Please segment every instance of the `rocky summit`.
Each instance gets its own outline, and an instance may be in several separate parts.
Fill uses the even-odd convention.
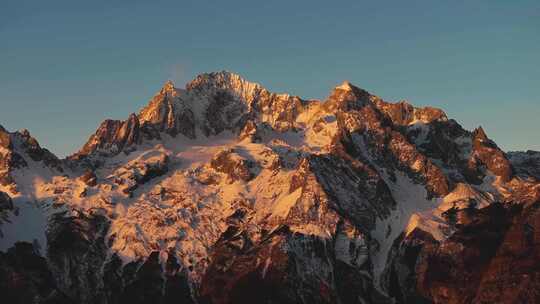
[[[388,102],[346,81],[333,89],[326,100],[308,100],[286,94],[277,94],[227,71],[199,75],[181,90],[168,81],[139,113],[130,114],[125,120],[105,120],[79,151],[62,160],[41,146],[26,130],[10,132],[0,126],[0,299],[2,303],[196,303],[209,304],[276,303],[540,303],[540,153],[534,151],[505,153],[480,127],[469,132],[439,109],[416,107],[407,102]]]

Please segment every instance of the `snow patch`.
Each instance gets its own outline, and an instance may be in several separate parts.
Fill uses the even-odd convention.
[[[436,208],[438,204],[438,199],[427,200],[427,191],[423,185],[415,183],[403,173],[399,171],[394,172],[396,179],[393,183],[387,173],[383,171],[381,175],[388,185],[394,199],[397,203],[396,209],[385,219],[377,219],[376,228],[371,232],[371,236],[376,239],[379,245],[377,250],[372,252],[372,256],[374,279],[375,286],[379,286],[381,276],[387,264],[387,258],[393,243],[407,227],[412,216],[419,213]]]
[[[274,205],[272,212],[272,216],[282,218],[286,218],[290,210],[295,204],[300,197],[302,193],[302,188],[299,188],[293,192],[277,201]]]

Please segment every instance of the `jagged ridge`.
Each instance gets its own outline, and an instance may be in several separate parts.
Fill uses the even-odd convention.
[[[421,299],[440,302],[442,297],[427,285],[423,289],[403,280],[403,273],[415,274],[406,280],[425,280],[409,265],[404,273],[401,264],[410,247],[426,240],[434,244],[454,241],[463,232],[449,214],[486,208],[500,201],[503,207],[518,204],[528,210],[540,199],[540,187],[534,170],[524,170],[522,158],[511,157],[518,166],[518,170],[481,128],[469,133],[438,108],[417,108],[406,102],[389,103],[347,82],[335,88],[325,101],[307,100],[285,94],[275,94],[228,71],[200,75],[181,90],[168,81],[143,110],[124,121],[105,120],[78,153],[61,161],[44,149],[27,133],[0,132],[2,173],[10,178],[0,189],[9,194],[0,205],[2,217],[11,220],[0,227],[6,234],[0,249],[5,250],[17,239],[18,223],[30,223],[35,215],[43,225],[18,238],[25,241],[39,240],[29,248],[47,257],[37,278],[51,275],[56,283],[42,286],[34,291],[37,300],[51,298],[84,303],[127,303],[152,300],[221,303],[277,302],[282,303],[376,303],[394,300]],[[30,267],[12,267],[10,253],[0,258],[6,274],[28,277],[29,282],[38,282]],[[414,258],[422,267],[438,267],[419,255]],[[31,254],[26,247],[14,248],[12,252]],[[493,213],[478,211],[489,220]],[[15,291],[23,287],[7,285]]]

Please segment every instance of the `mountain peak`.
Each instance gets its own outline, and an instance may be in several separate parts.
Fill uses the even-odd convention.
[[[210,93],[219,90],[224,90],[246,100],[250,99],[255,95],[264,90],[265,90],[260,84],[251,82],[248,81],[239,75],[228,71],[223,70],[218,72],[204,73],[197,76],[185,86],[187,90],[196,91],[200,91]]]
[[[247,81],[239,75],[230,71],[222,70],[223,71],[212,72],[199,74],[191,81],[186,85],[186,88],[195,88],[203,84],[215,84],[219,82],[230,82],[234,81],[247,82]]]
[[[172,80],[167,80],[164,84],[160,90],[157,94],[159,96],[174,96],[178,95],[178,90],[175,86]]]
[[[335,88],[338,89],[346,91],[352,91],[353,89],[353,87],[349,81],[345,80],[340,85]]]
[[[167,80],[164,84],[162,88],[163,91],[170,91],[175,90],[175,88],[174,84],[172,80]]]
[[[480,126],[473,131],[474,138],[476,138],[480,140],[487,140],[488,138],[482,126]]]
[[[6,302],[19,303],[30,296],[37,301],[83,303],[131,302],[153,296],[157,302],[198,303],[299,303],[308,298],[314,303],[378,302],[391,303],[405,299],[462,303],[470,299],[489,302],[511,303],[522,297],[500,298],[489,286],[501,286],[532,272],[529,266],[537,261],[535,234],[540,228],[535,202],[540,201],[540,156],[513,154],[510,161],[480,127],[472,134],[450,119],[441,110],[429,107],[418,108],[406,102],[390,103],[345,81],[331,92],[327,100],[307,100],[285,94],[275,94],[228,71],[198,75],[185,89],[178,89],[168,80],[143,110],[123,120],[105,120],[79,152],[65,161],[58,160],[25,131],[9,133],[0,127],[0,282],[18,277],[13,294],[25,296],[21,300],[8,298]],[[523,271],[499,275],[500,263],[521,264]],[[42,290],[35,284],[48,280],[52,282],[38,297],[25,291]],[[498,255],[508,248],[519,248],[517,258]],[[485,252],[470,270],[470,252]],[[477,298],[478,291],[488,285],[489,298]],[[16,249],[25,243],[30,253]],[[272,290],[286,291],[274,298]],[[441,272],[436,281],[428,274]],[[464,289],[467,298],[456,298]],[[503,278],[493,282],[491,273]],[[46,250],[40,259],[39,247]]]

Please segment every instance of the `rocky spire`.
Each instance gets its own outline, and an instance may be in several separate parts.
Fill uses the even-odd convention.
[[[340,109],[346,111],[350,109],[357,108],[367,105],[369,103],[372,96],[370,93],[360,88],[353,85],[349,81],[344,81],[343,83],[335,87],[331,93],[327,101],[329,109]]]
[[[509,181],[513,173],[511,164],[504,153],[496,144],[496,143],[489,139],[481,125],[472,132],[473,140],[473,153],[468,165],[471,170],[478,170],[478,164],[482,164],[495,175],[500,177],[503,182]]]
[[[482,126],[480,126],[474,130],[473,133],[473,137],[475,140],[484,141],[488,140],[488,138]]]
[[[176,89],[172,80],[167,80],[160,91],[160,94],[167,95],[173,95],[176,93]]]

